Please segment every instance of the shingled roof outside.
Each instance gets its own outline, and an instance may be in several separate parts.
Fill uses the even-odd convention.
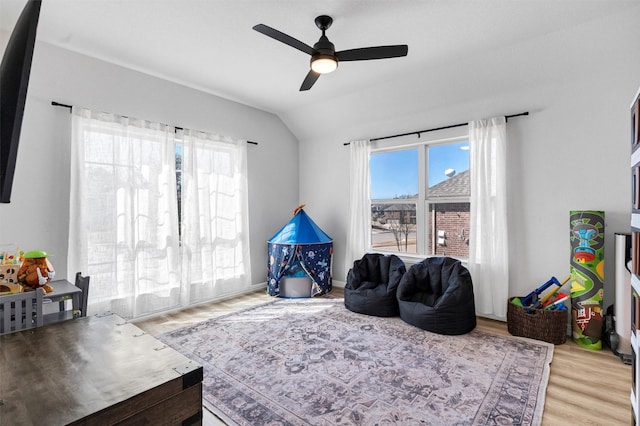
[[[465,170],[429,188],[428,197],[445,197],[460,196],[462,197],[470,195],[470,175],[469,170]]]

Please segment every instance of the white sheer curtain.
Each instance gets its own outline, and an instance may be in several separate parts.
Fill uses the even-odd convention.
[[[180,273],[175,166],[174,128],[160,124],[76,108],[72,110],[72,133],[68,269],[71,275],[78,271],[91,276],[89,312],[111,311],[126,318],[133,318],[179,306]]]
[[[183,304],[190,304],[200,301],[241,293],[249,288],[251,282],[249,245],[247,180],[246,141],[234,140],[206,133],[185,130],[183,134],[182,179],[181,197],[182,237]]]
[[[506,308],[509,285],[509,260],[506,189],[506,120],[503,116],[484,120],[470,121],[469,127],[471,185],[471,213],[469,255],[469,268],[474,284],[474,292],[477,314],[502,319],[506,318]]]
[[[350,141],[350,169],[349,204],[349,220],[347,234],[345,261],[345,266],[346,270],[350,269],[354,261],[361,258],[369,249],[371,240],[371,210],[369,164],[370,147],[369,140]]]

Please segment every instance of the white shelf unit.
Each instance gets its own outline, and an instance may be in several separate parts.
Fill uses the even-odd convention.
[[[630,339],[632,351],[632,386],[630,395],[633,417],[633,422],[636,426],[640,425],[640,417],[639,415],[640,401],[638,397],[640,389],[640,358],[637,356],[640,338],[637,328],[636,320],[633,318],[638,318],[634,308],[632,308],[632,323]],[[631,278],[631,288],[630,290],[632,295],[631,299],[632,303],[636,304],[636,295],[640,295],[640,279],[637,275],[633,274]]]
[[[632,180],[632,205],[630,222],[632,237],[632,269],[630,294],[631,312],[631,337],[630,335],[632,358],[632,387],[630,393],[630,399],[632,411],[633,424],[640,426],[640,357],[638,356],[640,348],[640,89],[638,89],[630,106],[631,150],[631,159],[630,163]]]

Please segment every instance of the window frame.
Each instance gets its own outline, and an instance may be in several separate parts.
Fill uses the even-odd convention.
[[[465,127],[464,131],[449,132],[445,136],[441,133],[434,133],[428,138],[419,138],[422,140],[407,143],[407,137],[398,138],[394,141],[387,140],[381,141],[375,141],[371,142],[370,156],[381,153],[418,148],[418,194],[417,198],[393,199],[370,199],[371,205],[378,204],[401,204],[416,203],[416,253],[401,252],[381,249],[372,245],[374,241],[370,240],[369,251],[393,254],[405,260],[412,262],[437,255],[429,252],[429,235],[431,231],[429,220],[429,208],[430,204],[471,203],[471,188],[468,196],[436,197],[431,199],[428,194],[428,147],[460,142],[469,141],[469,135]],[[469,258],[458,258],[465,263]]]

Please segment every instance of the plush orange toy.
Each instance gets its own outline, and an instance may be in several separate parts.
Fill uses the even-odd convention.
[[[42,287],[45,293],[49,293],[53,290],[48,284],[55,276],[55,270],[47,258],[47,253],[43,251],[32,251],[24,254],[24,260],[18,272],[18,282],[24,287],[24,291],[29,291]]]

